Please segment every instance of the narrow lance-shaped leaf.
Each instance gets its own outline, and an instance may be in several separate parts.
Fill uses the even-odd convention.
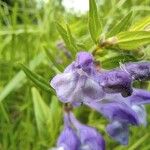
[[[57,22],[56,21],[56,26],[58,31],[63,39],[67,47],[68,45],[69,47],[69,40],[67,35],[67,31]]]
[[[150,44],[150,32],[146,31],[129,31],[127,32],[123,32],[118,34],[116,37],[117,38],[116,43],[119,47],[120,48],[130,50],[134,49],[133,50],[145,45]]]
[[[135,23],[135,24],[131,26],[130,31],[150,31],[150,16],[146,17],[142,19],[141,19]]]
[[[50,112],[51,116],[50,117],[51,121],[51,125],[50,132],[52,136],[53,137],[51,141],[52,143],[53,144],[54,144],[59,132],[59,129],[62,124],[63,119],[61,118],[63,118],[62,114],[63,116],[62,109],[60,107],[59,102],[56,96],[54,94],[51,98],[50,108]]]
[[[107,37],[110,37],[116,35],[116,34],[122,32],[120,31],[124,31],[127,30],[131,23],[132,13],[131,11],[130,13],[129,13],[115,25],[114,25],[108,34]]]
[[[101,31],[101,25],[98,14],[97,9],[96,3],[95,0],[89,0],[89,8],[90,6],[89,11],[89,29],[91,36],[91,37],[95,44],[97,44],[97,40],[99,35],[100,35]]]
[[[69,49],[67,50],[70,50],[72,54],[75,54],[76,50],[75,43],[75,41],[72,36],[71,32],[69,28],[68,27],[66,31],[58,22],[56,22],[56,26],[58,31],[63,39],[65,43],[67,48]]]
[[[71,31],[68,25],[67,26],[67,33],[70,44],[70,45],[74,51],[77,51],[78,50],[75,40],[72,35]]]
[[[60,72],[62,72],[64,69],[61,65],[56,62],[56,60],[50,51],[45,47],[44,48],[45,52],[49,59]]]
[[[21,65],[23,70],[29,79],[31,79],[37,86],[46,91],[53,92],[54,92],[50,87],[49,83],[47,81],[46,82],[44,78],[37,74],[28,69],[26,66],[22,65]]]
[[[32,93],[33,103],[35,116],[38,130],[40,134],[45,135],[49,136],[48,135],[49,128],[51,128],[51,122],[52,124],[50,117],[51,116],[50,109],[44,102],[40,94],[36,88],[34,86],[31,91],[32,91]],[[50,134],[49,135],[50,137]]]

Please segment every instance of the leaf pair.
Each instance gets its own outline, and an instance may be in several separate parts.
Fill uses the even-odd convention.
[[[67,26],[67,30],[64,29],[63,26],[62,26],[57,22],[56,21],[56,26],[58,31],[63,39],[65,43],[67,48],[69,48],[67,49],[73,53],[71,54],[75,54],[78,50],[78,48],[75,40],[72,35],[71,31],[68,25]]]

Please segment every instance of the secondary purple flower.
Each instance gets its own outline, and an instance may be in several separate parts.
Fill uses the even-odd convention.
[[[115,100],[111,101],[104,100],[100,102],[95,102],[87,103],[85,104],[92,108],[101,113],[112,122],[112,121],[116,120],[120,122],[122,122],[133,125],[138,125],[139,123],[138,117],[136,113],[132,110],[130,106],[129,106],[125,103],[124,102],[116,101]]]
[[[117,70],[109,70],[111,71],[101,72],[103,73],[99,74],[98,79],[99,83],[103,88],[106,93],[121,93],[123,97],[126,97],[131,95],[132,93],[132,79],[125,71]]]
[[[106,130],[109,135],[113,138],[120,143],[124,145],[127,145],[128,144],[129,134],[128,124],[117,121],[113,121],[113,122],[107,125]]]
[[[131,77],[135,80],[149,80],[150,78],[150,62],[130,62],[132,63],[127,63],[121,66],[122,70],[126,71],[130,76],[131,74]]]
[[[138,105],[145,104],[149,104],[150,102],[150,92],[145,90],[139,89],[134,89],[133,94],[128,98],[131,104]]]
[[[139,89],[134,89],[132,95],[128,97],[125,98],[123,97],[119,94],[115,94],[111,95],[112,94],[107,94],[104,99],[99,102],[95,102],[87,103],[85,104],[103,114],[103,116],[104,116],[109,119],[110,123],[110,124],[107,125],[106,130],[110,136],[114,138],[117,141],[124,145],[128,144],[129,129],[129,125],[142,125],[146,126],[147,122],[146,120],[147,114],[144,105],[150,103],[150,92]]]
[[[70,119],[77,130],[77,132],[81,142],[81,145],[80,150],[105,150],[105,142],[103,138],[98,132],[96,129],[89,126],[84,125],[79,122],[74,116],[71,112],[70,115]]]
[[[107,132],[110,136],[121,144],[126,145],[128,144],[128,134],[129,136],[128,130],[128,126],[131,125],[139,125],[140,123],[138,116],[134,110],[129,106],[126,103],[114,100],[110,101],[110,99],[99,102],[95,102],[87,103],[88,106],[94,109],[103,114],[103,116],[104,116],[109,119],[110,123],[107,125],[106,130]]]
[[[79,150],[80,145],[80,141],[76,133],[73,128],[72,128],[67,114],[65,114],[64,119],[64,124],[65,122],[64,129],[61,133],[59,137],[57,142],[57,146],[56,150],[62,149],[63,150]]]
[[[105,94],[101,86],[94,80],[94,76],[96,76],[96,69],[94,66],[93,58],[91,54],[86,52],[82,52],[78,53],[76,61],[74,62],[66,68],[64,72],[60,74],[55,76],[52,80],[50,84],[56,91],[57,95],[61,101],[65,103],[70,102],[74,105],[78,105],[82,103],[80,102],[88,101],[99,100],[103,98]]]

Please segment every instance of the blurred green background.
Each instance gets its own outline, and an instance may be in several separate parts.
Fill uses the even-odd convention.
[[[90,36],[88,25],[88,12],[81,13],[75,9],[70,11],[62,5],[62,0],[49,0],[45,1],[39,0],[0,0],[0,150],[46,150],[54,146],[58,136],[63,127],[62,105],[54,94],[52,90],[43,90],[46,89],[36,78],[36,76],[41,75],[47,84],[53,76],[63,70],[75,57],[75,53],[82,50],[89,51],[93,50],[95,45]],[[102,35],[104,36],[125,16],[131,11],[133,11],[132,20],[129,22],[130,26],[139,20],[150,15],[150,0],[97,0],[98,13],[102,24]],[[93,126],[97,128],[105,138],[107,147],[108,150],[150,150],[150,144],[149,140],[150,136],[150,107],[146,107],[149,112],[148,119],[148,127],[132,127],[130,134],[130,142],[128,146],[121,146],[110,138],[105,131],[107,120],[97,113],[84,106],[82,106],[75,110],[76,117],[83,122]],[[95,58],[102,63],[103,68],[108,69],[116,67],[121,63],[131,61],[150,60],[150,46],[145,46],[137,50],[125,50],[109,47],[100,49]],[[78,46],[77,50],[71,47],[69,49],[64,43],[56,28],[56,21],[66,28],[67,23],[69,27],[68,32],[72,32],[72,37],[76,42]],[[33,75],[28,69],[29,79],[24,73],[20,64],[23,64],[32,70]],[[149,89],[149,83],[135,83],[135,86]],[[87,2],[86,0],[82,0],[82,5]]]

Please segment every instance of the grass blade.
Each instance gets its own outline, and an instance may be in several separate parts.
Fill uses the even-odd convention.
[[[44,78],[37,74],[33,72],[25,66],[23,65],[21,65],[23,70],[29,79],[33,81],[37,86],[44,90],[49,92],[53,92],[54,93],[53,89],[51,89],[49,84]]]

